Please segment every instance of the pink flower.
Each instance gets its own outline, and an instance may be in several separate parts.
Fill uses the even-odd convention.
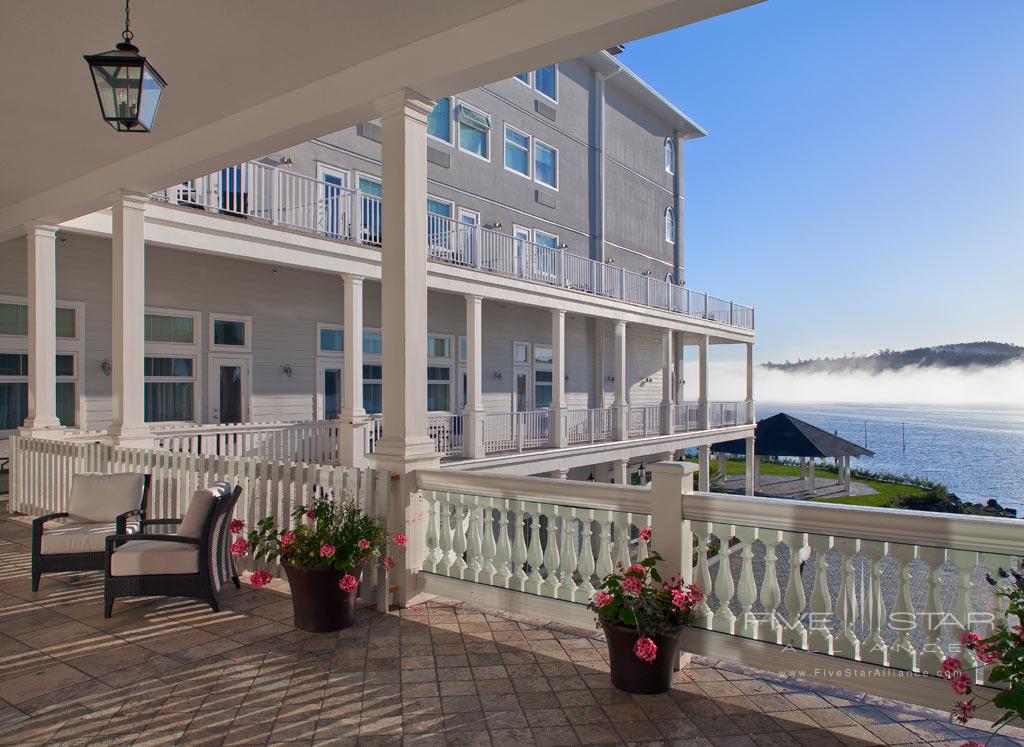
[[[974,717],[975,711],[975,705],[973,700],[961,700],[953,704],[952,713],[958,723],[962,724],[966,724],[970,719]]]
[[[321,558],[329,558],[334,556],[335,552],[335,547],[329,544],[325,543],[321,546],[319,553]]]
[[[345,574],[339,582],[339,588],[345,592],[351,592],[355,590],[358,584],[357,578],[350,574]]]
[[[249,544],[247,540],[241,537],[233,542],[230,548],[231,552],[237,557],[241,557],[247,554],[249,550]]]
[[[405,547],[407,544],[407,537],[403,534],[399,533],[394,535],[392,539],[398,546]]]
[[[237,519],[232,519],[229,524],[229,532],[232,534],[238,534],[243,531],[245,525],[243,520]]]
[[[383,567],[386,572],[390,572],[394,566],[394,561],[393,557],[389,555],[385,555],[383,559]]]
[[[979,642],[980,637],[977,633],[970,631],[965,631],[960,638],[960,645],[969,648],[973,646]]]
[[[596,594],[594,598],[594,603],[597,608],[603,607],[614,601],[614,595],[606,591],[601,591]]]
[[[993,643],[978,643],[975,648],[975,653],[979,660],[987,665],[995,662],[999,659],[999,654]]]
[[[250,582],[253,586],[258,588],[267,585],[272,579],[272,575],[268,572],[264,570],[258,570],[251,574]]]
[[[947,679],[952,679],[953,675],[963,669],[963,664],[960,659],[952,657],[946,657],[943,661],[940,668],[940,672],[943,677]]]
[[[961,747],[987,747],[983,744],[975,741],[969,741],[964,743]]]
[[[691,606],[695,606],[701,603],[705,597],[704,592],[694,583],[686,585],[686,592]]]
[[[627,593],[637,596],[641,593],[643,586],[642,579],[631,576],[627,576],[622,580],[621,585],[622,589]]]
[[[280,542],[281,546],[286,546],[292,543],[295,537],[294,532],[288,531],[281,537]]]
[[[316,516],[315,511],[312,509],[308,509],[306,512],[306,516],[311,520],[315,520]]]
[[[649,663],[654,661],[657,656],[657,646],[649,637],[640,637],[634,645],[633,650],[635,655],[641,660]]]
[[[690,598],[683,590],[676,588],[671,590],[672,604],[676,607],[682,610],[691,606],[690,602]]]
[[[954,692],[959,695],[962,695],[970,692],[971,688],[971,682],[970,678],[967,674],[960,672],[953,677],[951,681],[951,685]]]
[[[649,527],[645,527],[640,530],[639,535],[640,539],[644,541],[650,541],[652,534],[652,529]]]
[[[628,569],[625,574],[638,574],[643,577],[646,573],[645,568],[639,564],[632,564]]]
[[[367,549],[370,545],[369,541],[363,538],[358,541],[358,547],[363,550]]]

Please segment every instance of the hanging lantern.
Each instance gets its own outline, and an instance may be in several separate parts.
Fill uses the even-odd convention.
[[[162,77],[132,43],[133,35],[130,29],[129,0],[125,1],[125,27],[122,35],[123,41],[117,44],[115,49],[98,54],[84,56],[90,70],[104,121],[120,132],[149,132],[152,128],[161,96],[166,84]]]

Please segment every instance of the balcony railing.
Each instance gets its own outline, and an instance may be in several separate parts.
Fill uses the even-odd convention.
[[[540,244],[429,212],[427,216],[427,249],[432,260],[619,300],[746,329],[754,329],[754,312],[752,308],[573,253],[561,247]],[[382,245],[382,203],[379,197],[262,162],[247,162],[170,187],[152,196],[169,203],[260,221],[329,238],[378,247]]]

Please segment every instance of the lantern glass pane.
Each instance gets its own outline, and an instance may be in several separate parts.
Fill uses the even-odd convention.
[[[141,124],[148,130],[152,129],[163,88],[162,84],[152,73],[148,65],[144,70],[141,89],[141,94],[139,103],[138,118]]]

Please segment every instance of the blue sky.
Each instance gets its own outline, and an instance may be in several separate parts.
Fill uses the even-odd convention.
[[[693,287],[756,306],[758,331],[757,358],[763,361],[982,339],[1024,343],[1024,41],[1024,3],[1020,0],[863,0],[770,0],[762,4],[627,45],[622,60],[711,133],[688,144],[685,155],[687,282]]]

